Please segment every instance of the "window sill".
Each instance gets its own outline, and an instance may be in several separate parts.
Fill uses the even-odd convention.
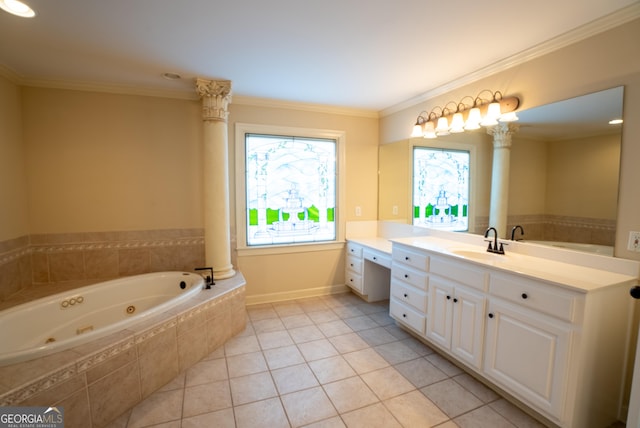
[[[345,241],[330,241],[332,242],[320,243],[315,242],[309,243],[291,244],[248,247],[241,247],[237,248],[237,254],[239,257],[246,256],[251,256],[272,255],[292,253],[300,253],[322,251],[331,251],[343,249],[345,245]]]

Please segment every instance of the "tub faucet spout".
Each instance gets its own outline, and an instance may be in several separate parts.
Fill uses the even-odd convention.
[[[488,245],[487,252],[489,252],[499,254],[505,254],[504,252],[504,248],[502,243],[498,244],[498,234],[497,230],[493,227],[491,227],[486,230],[484,237],[486,238],[488,237],[490,232],[493,231],[494,235],[494,240],[493,247],[490,240],[484,240],[490,243]]]
[[[196,268],[193,270],[198,271],[209,271],[209,275],[203,276],[205,280],[205,289],[211,289],[211,285],[215,285],[213,273],[213,268],[211,267],[199,267],[201,268]]]
[[[524,235],[524,231],[522,226],[520,225],[516,225],[516,226],[512,228],[511,235],[511,239],[512,241],[516,240],[515,237],[515,233],[517,229],[521,229],[520,230],[522,236]],[[521,240],[522,240],[522,238],[518,239]]]

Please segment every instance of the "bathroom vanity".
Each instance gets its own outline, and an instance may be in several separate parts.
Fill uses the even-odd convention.
[[[365,238],[347,241],[345,267],[345,284],[366,301],[371,302],[389,299],[390,287],[390,277],[392,244],[389,240],[382,238]]]
[[[536,255],[510,251],[507,246],[505,255],[488,253],[481,240],[477,244],[428,236],[392,239],[390,291],[390,314],[401,325],[473,373],[558,426],[569,428],[604,427],[617,420],[621,405],[632,315],[632,301],[628,294],[629,287],[637,283],[637,266],[631,266],[628,272],[611,271],[597,265],[605,262],[560,252],[541,258],[542,250]],[[354,270],[353,279],[361,294],[378,294],[368,290],[368,283],[361,278],[368,273],[359,267],[357,255],[367,250],[354,244],[354,257],[347,255],[347,266],[353,261]]]

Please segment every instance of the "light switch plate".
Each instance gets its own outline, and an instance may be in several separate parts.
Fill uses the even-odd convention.
[[[631,231],[629,235],[628,248],[629,251],[633,251],[640,252],[640,232]]]

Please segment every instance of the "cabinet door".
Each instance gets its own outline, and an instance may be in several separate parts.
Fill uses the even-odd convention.
[[[540,410],[562,420],[562,411],[566,386],[566,372],[571,330],[566,324],[541,314],[497,300],[489,302],[485,351],[484,371],[487,376],[506,389]]]
[[[483,341],[485,318],[485,298],[481,295],[470,290],[460,287],[456,287],[453,299],[453,312],[451,346],[451,351],[460,358],[475,367],[480,369],[482,364],[483,350]]]
[[[437,277],[431,276],[429,279],[429,293],[426,331],[426,335],[429,339],[443,347],[449,350],[451,343],[451,337],[453,294],[453,286]]]

